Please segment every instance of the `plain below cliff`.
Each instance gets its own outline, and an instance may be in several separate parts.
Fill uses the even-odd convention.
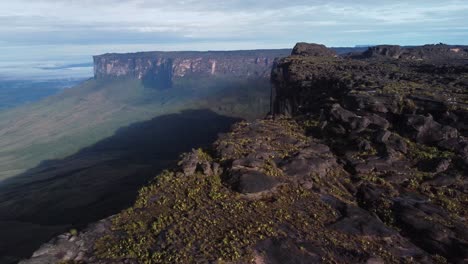
[[[87,81],[58,95],[47,98],[40,102],[6,111],[0,112],[0,180],[16,175],[48,159],[62,158],[113,134],[118,128],[131,123],[150,119],[161,114],[172,113],[186,109],[211,109],[221,114],[245,118],[254,118],[264,115],[269,109],[269,78],[273,62],[277,56],[287,56],[288,50],[265,51],[222,52],[214,53],[207,52],[191,53],[182,52],[168,53],[109,54],[95,57],[95,78]],[[252,68],[244,67],[245,62],[251,62]],[[168,61],[166,66],[161,60]]]

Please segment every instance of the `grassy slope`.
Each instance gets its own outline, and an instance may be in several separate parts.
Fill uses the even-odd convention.
[[[268,109],[268,103],[269,90],[267,81],[258,81],[252,82],[221,79],[187,79],[176,81],[174,87],[168,90],[159,90],[144,88],[139,80],[109,80],[103,81],[89,80],[60,94],[45,99],[37,103],[13,109],[9,111],[0,112],[0,180],[16,175],[39,164],[41,161],[66,157],[104,138],[111,136],[119,128],[135,122],[147,120],[159,115],[178,112],[187,109],[210,109],[221,114],[238,117],[253,118],[263,115]]]

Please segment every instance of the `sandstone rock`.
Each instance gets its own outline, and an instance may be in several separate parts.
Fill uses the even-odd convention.
[[[441,158],[433,158],[435,159],[421,161],[418,165],[420,170],[429,172],[438,173],[443,172],[447,170],[451,164],[451,159]]]
[[[380,131],[376,136],[376,142],[381,143],[387,143],[389,139],[392,134],[392,133],[386,130],[382,131]]]
[[[414,115],[407,116],[406,125],[409,129],[410,135],[414,138],[421,143],[431,143],[438,142],[452,138],[457,138],[458,134],[457,130],[451,127],[447,126],[443,126],[436,122],[431,115],[428,116]]]
[[[171,87],[173,79],[191,75],[206,76],[218,76],[222,75],[240,78],[247,78],[255,75],[261,78],[268,78],[270,74],[275,58],[289,56],[290,50],[284,50],[244,51],[222,52],[148,52],[129,54],[107,54],[94,56],[94,70],[96,79],[115,78],[135,78],[154,82],[158,87],[167,88]]]
[[[208,162],[204,162],[199,166],[201,166],[203,173],[204,174],[209,176],[213,176],[214,173],[212,168],[212,164]]]
[[[344,103],[345,107],[349,107],[350,109],[357,110],[366,110],[375,113],[385,113],[389,112],[389,110],[385,104],[385,103],[380,100],[380,98],[373,97],[360,94],[353,94],[351,95],[347,95],[344,99]]]
[[[403,50],[400,46],[394,45],[380,45],[378,46],[370,47],[367,51],[363,53],[363,56],[368,58],[377,57],[387,57],[395,59],[399,59],[403,52]]]
[[[24,264],[64,263],[68,261],[74,261],[86,263],[97,263],[91,260],[93,257],[95,241],[104,236],[110,231],[111,219],[109,218],[93,224],[78,234],[75,241],[70,241],[69,239],[71,235],[67,233],[59,236],[48,243],[44,245],[33,254],[32,258],[28,260],[24,260],[19,263]]]
[[[265,174],[258,171],[243,171],[241,172],[237,172],[241,174],[238,176],[237,189],[240,193],[248,194],[251,193],[257,193],[271,190],[279,184],[279,181],[273,177]]]
[[[468,156],[468,140],[467,140],[463,138],[459,137],[457,138],[451,138],[438,142],[438,146],[444,149],[452,151],[458,153],[463,157],[464,157]]]
[[[462,176],[458,174],[450,173],[441,173],[437,175],[432,179],[427,180],[424,184],[426,184],[439,187],[444,187],[452,185],[456,183],[462,179]]]
[[[198,169],[207,175],[212,175],[214,174],[213,169],[213,165],[211,161],[210,160],[206,160],[206,157],[200,155],[204,155],[200,149],[198,150],[193,149],[191,153],[187,153],[183,155],[181,162],[180,160],[179,165],[184,173],[185,176],[189,176],[194,174],[197,170]]]
[[[350,111],[345,109],[338,104],[334,104],[331,109],[330,112],[331,121],[337,121],[345,123],[350,123],[353,118],[357,118],[357,115],[354,113]]]
[[[185,175],[189,176],[194,174],[197,168],[199,162],[198,155],[197,157],[196,153],[191,153],[186,156],[183,159],[179,164],[180,164],[183,171]]]
[[[345,135],[347,134],[347,130],[342,125],[338,124],[330,123],[324,129],[332,134],[337,135]]]
[[[212,166],[212,170],[214,175],[221,175],[223,172],[223,170],[219,163],[214,162]]]
[[[468,246],[466,234],[453,232],[450,228],[432,220],[431,215],[440,210],[431,206],[423,202],[423,203],[409,199],[400,199],[395,204],[395,217],[399,223],[409,235],[414,243],[431,252],[436,252],[441,255],[445,256],[451,261],[460,263],[468,258]],[[438,213],[443,215],[443,212]]]
[[[371,128],[372,126],[379,129],[386,130],[390,127],[390,125],[389,121],[382,117],[378,115],[374,114],[369,114],[371,115],[366,115],[365,117],[370,120]]]
[[[447,104],[447,103],[440,100],[433,99],[421,96],[416,96],[412,95],[414,96],[409,96],[409,99],[413,101],[419,111],[429,112],[435,114],[437,114],[446,113],[448,109]]]
[[[366,262],[366,264],[383,264],[385,263],[383,259],[379,258],[376,258],[375,257],[368,259]]]
[[[385,142],[387,147],[394,150],[398,151],[404,154],[406,154],[408,151],[408,144],[400,137],[398,137],[394,135],[390,135],[390,136],[386,142]]]
[[[359,133],[365,130],[371,123],[371,122],[368,118],[364,117],[357,117],[355,118],[351,118],[350,121],[349,125],[352,132],[353,131],[355,133]]]
[[[342,218],[337,222],[331,225],[330,228],[338,230],[352,235],[369,236],[373,236],[386,237],[391,236],[396,234],[396,231],[389,228],[383,223],[376,218],[371,215],[366,211],[358,207],[347,204],[345,204],[341,210]]]
[[[301,43],[297,43],[292,52],[292,55],[312,56],[317,57],[332,57],[336,56],[336,54],[333,50],[326,48],[326,46],[318,44]]]
[[[255,247],[257,251],[261,252],[264,257],[264,264],[269,263],[273,264],[292,263],[297,263],[295,264],[304,263],[319,263],[322,261],[322,257],[326,254],[324,250],[315,246],[311,243],[298,242],[291,239],[268,239],[261,242]]]
[[[370,141],[365,139],[359,139],[358,143],[357,144],[359,151],[364,152],[365,152],[369,151],[373,149],[373,147]]]
[[[337,163],[336,159],[328,147],[322,144],[314,143],[309,146],[305,148],[298,153],[294,156],[288,159],[282,161],[280,165],[281,170],[288,176],[295,178],[308,178],[316,176],[321,177],[326,177],[327,174],[335,172],[340,171],[340,167]]]

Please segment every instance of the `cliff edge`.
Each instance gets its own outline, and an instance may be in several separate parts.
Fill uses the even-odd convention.
[[[466,263],[468,259],[468,194],[468,170],[467,109],[468,64],[438,64],[432,59],[422,60],[386,58],[362,58],[338,57],[321,46],[300,44],[298,51],[276,63],[271,76],[274,87],[274,115],[261,120],[237,123],[229,133],[220,136],[209,150],[197,149],[182,156],[178,166],[155,177],[154,182],[141,190],[134,206],[81,232],[64,234],[38,250],[31,259],[22,263],[55,263],[66,261],[73,263],[374,263]]]
[[[123,54],[106,54],[93,57],[94,61],[94,76],[96,79],[115,78],[133,78],[150,81],[156,86],[167,88],[171,86],[173,80],[177,78],[188,77],[203,77],[218,76],[234,78],[269,78],[272,66],[276,58],[284,57],[290,55],[290,50],[285,49],[281,50],[262,50],[240,51],[219,51],[197,52],[146,52]]]

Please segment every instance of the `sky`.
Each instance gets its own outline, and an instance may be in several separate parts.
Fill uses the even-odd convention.
[[[0,0],[0,75],[15,65],[39,63],[37,68],[72,63],[92,62],[91,56],[108,52],[126,52],[160,50],[219,50],[277,48],[292,48],[295,43],[300,41],[320,43],[330,46],[345,46],[386,44],[417,45],[431,43],[468,44],[468,1],[452,0],[445,1],[421,0],[404,1],[390,0],[327,0],[234,0],[230,1],[214,0],[16,0]]]

